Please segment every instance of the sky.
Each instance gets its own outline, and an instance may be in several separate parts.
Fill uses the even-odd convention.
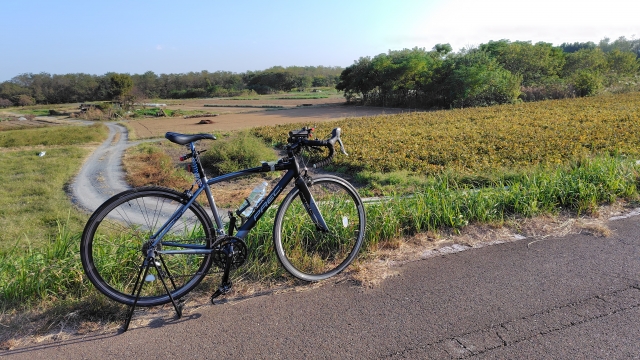
[[[348,66],[361,57],[414,47],[431,49],[438,43],[448,43],[457,51],[494,40],[548,42],[557,45],[567,42],[598,42],[606,37],[614,40],[621,36],[631,39],[640,38],[640,0],[571,1],[565,0],[474,0],[225,0],[182,0],[178,1],[96,0],[2,0],[0,17],[0,83],[20,74],[45,72],[51,74],[84,73],[100,75],[110,72],[137,74],[152,71],[156,73],[184,73],[194,71],[228,71],[239,73],[266,69],[273,66]]]

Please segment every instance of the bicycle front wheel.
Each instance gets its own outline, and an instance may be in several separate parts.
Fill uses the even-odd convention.
[[[212,234],[212,223],[203,208],[194,202],[168,231],[156,248],[156,266],[152,265],[146,278],[141,280],[140,271],[151,243],[150,239],[169,218],[175,212],[188,201],[185,195],[171,189],[156,187],[144,187],[123,192],[110,198],[94,212],[85,227],[81,241],[81,259],[86,275],[98,290],[113,300],[128,305],[133,305],[135,297],[134,290],[137,280],[144,281],[137,306],[153,306],[171,302],[161,280],[163,278],[174,299],[180,298],[198,285],[209,269],[212,263],[210,254],[162,254],[167,250],[184,250],[188,248],[210,249]]]
[[[345,269],[356,257],[363,241],[366,222],[363,204],[355,188],[345,180],[335,176],[325,175],[313,179],[313,184],[309,189],[322,216],[330,231],[325,232],[318,230],[304,206],[298,188],[291,189],[279,207],[274,225],[274,243],[278,258],[286,270],[294,276],[305,281],[320,281],[335,275]]]

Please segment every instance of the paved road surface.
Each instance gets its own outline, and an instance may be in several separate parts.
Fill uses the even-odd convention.
[[[251,298],[245,301],[187,309],[182,319],[158,318],[146,326],[133,325],[127,333],[93,336],[78,340],[31,346],[0,353],[2,359],[153,358],[284,358],[288,359],[307,358],[454,358],[569,359],[588,358],[617,359],[640,358],[640,239],[640,222],[638,216],[609,222],[614,234],[608,238],[583,235],[574,235],[537,241],[524,240],[480,248],[409,263],[401,266],[398,276],[388,279],[376,288],[366,289],[347,282],[326,284],[317,289]]]

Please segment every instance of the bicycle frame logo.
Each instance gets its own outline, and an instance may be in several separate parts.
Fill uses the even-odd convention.
[[[283,188],[278,184],[273,190],[267,199],[265,199],[257,210],[254,214],[253,219],[256,223],[257,222],[266,209],[270,206],[278,195],[279,195]]]

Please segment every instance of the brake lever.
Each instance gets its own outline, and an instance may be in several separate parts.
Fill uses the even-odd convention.
[[[341,152],[345,155],[348,156],[348,154],[345,150],[344,146],[340,138],[337,139],[337,140],[340,146],[340,148]]]

